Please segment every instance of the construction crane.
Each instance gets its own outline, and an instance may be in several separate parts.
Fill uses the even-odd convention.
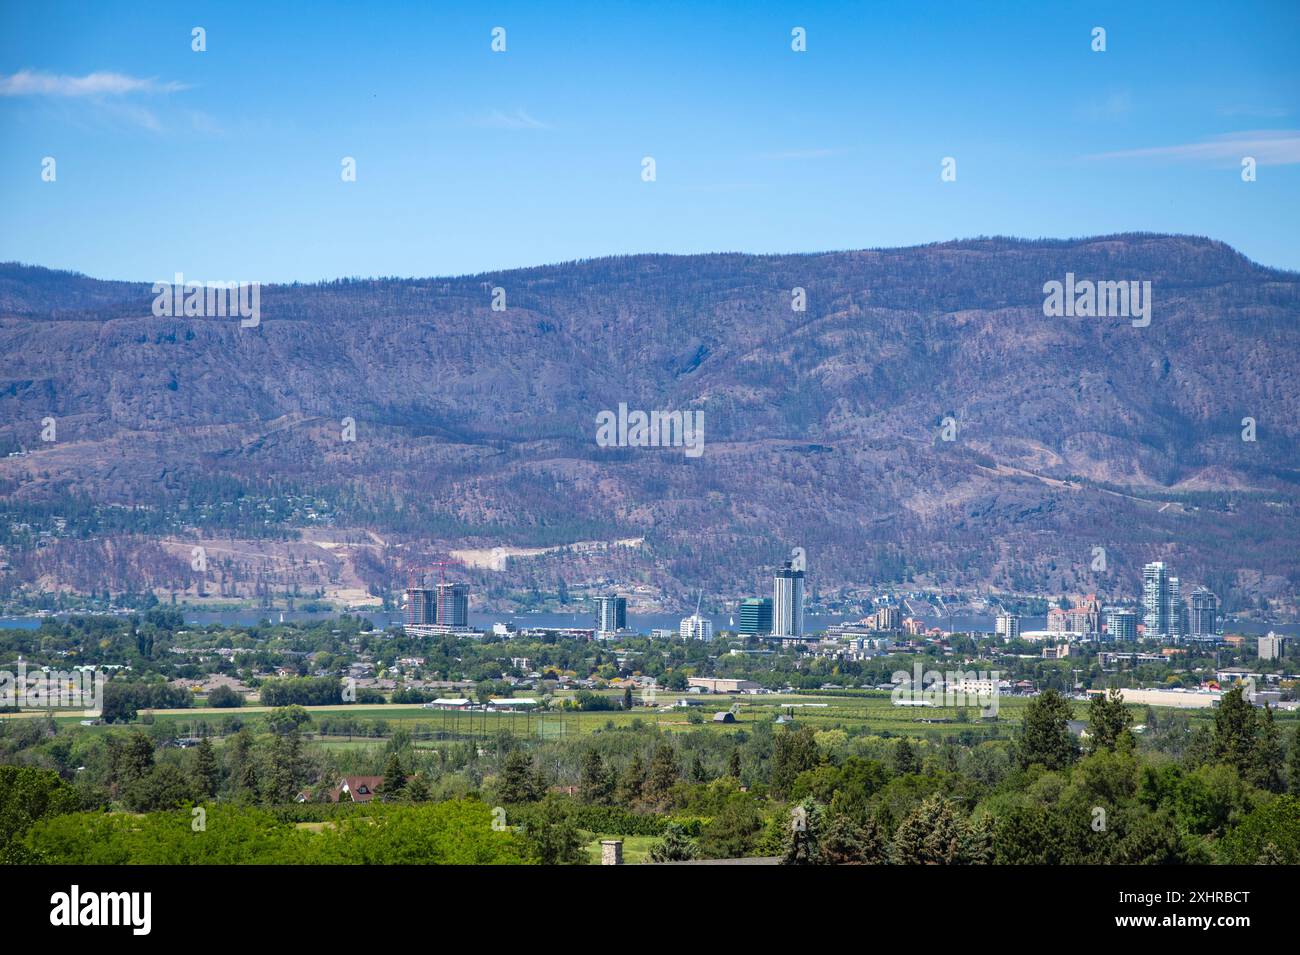
[[[423,578],[432,572],[433,567],[437,567],[439,571],[439,583],[445,583],[445,568],[452,562],[448,561],[436,561],[431,563],[428,567],[422,569],[418,567],[412,569],[410,580],[410,587],[414,589],[423,588]]]

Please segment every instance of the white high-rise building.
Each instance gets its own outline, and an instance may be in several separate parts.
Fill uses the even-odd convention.
[[[1119,608],[1107,608],[1105,615],[1107,632],[1106,637],[1109,642],[1133,642],[1137,640],[1137,630],[1138,616],[1135,612]]]
[[[1020,638],[1020,616],[1004,612],[997,615],[995,625],[997,635],[1007,640],[1015,640]]]
[[[1178,640],[1182,637],[1183,608],[1179,578],[1170,576],[1164,562],[1152,562],[1143,567],[1143,620],[1146,638]]]
[[[1260,660],[1277,660],[1281,658],[1285,650],[1285,636],[1274,634],[1271,630],[1267,635],[1258,638],[1258,656]]]
[[[773,619],[772,637],[793,636],[802,636],[804,632],[803,592],[804,588],[804,569],[795,569],[792,561],[786,561],[774,576]]]
[[[680,635],[683,640],[698,639],[706,642],[713,640],[713,628],[712,621],[702,616],[697,613],[682,619],[680,625]]]

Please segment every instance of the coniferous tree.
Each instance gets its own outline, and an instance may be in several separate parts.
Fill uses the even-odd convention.
[[[657,863],[687,861],[697,858],[698,851],[695,841],[691,839],[684,825],[670,822],[665,827],[661,840],[653,845],[649,851],[650,860]]]
[[[895,770],[898,775],[908,775],[918,772],[920,768],[919,761],[914,748],[908,738],[904,737],[899,739],[895,747],[894,758]]]
[[[408,779],[401,796],[405,801],[418,803],[427,802],[431,799],[431,792],[428,782],[422,774],[416,774]]]
[[[232,775],[237,800],[246,804],[254,803],[258,800],[259,780],[253,750],[253,743],[251,734],[246,728],[241,730],[235,735],[232,752]]]
[[[539,799],[542,794],[538,776],[534,772],[532,760],[522,749],[513,749],[504,759],[498,789],[499,798],[507,804],[529,802]]]
[[[583,802],[594,805],[607,805],[612,801],[614,794],[615,782],[612,772],[606,769],[599,752],[594,747],[584,754],[580,775],[579,797]]]
[[[620,805],[633,806],[643,799],[646,782],[646,773],[640,755],[636,753],[627,768],[619,778],[616,790],[616,796]]]
[[[659,802],[666,800],[671,789],[678,782],[679,770],[673,748],[670,743],[662,742],[657,746],[653,756],[645,789],[647,798]]]
[[[690,772],[690,777],[693,782],[700,783],[709,782],[709,777],[706,769],[698,752],[694,757]]]
[[[972,823],[962,816],[953,802],[941,796],[931,796],[905,817],[896,830],[891,852],[891,861],[896,864],[938,864],[942,865],[987,863],[991,857],[992,851],[991,836],[986,828]]]
[[[407,777],[398,754],[394,752],[389,755],[385,768],[380,788],[381,799],[386,802],[395,801],[403,796],[407,783]]]
[[[887,845],[879,826],[873,818],[868,819],[865,824],[859,824],[848,814],[832,814],[819,843],[820,863],[831,865],[869,865],[882,864],[887,861]]]
[[[297,796],[301,759],[301,741],[297,727],[293,726],[274,739],[271,770],[261,793],[263,800],[269,804],[277,804],[290,802]]]
[[[1279,731],[1274,720],[1272,708],[1266,705],[1257,720],[1259,724],[1249,779],[1255,785],[1270,792],[1279,793],[1285,791],[1283,755]]]
[[[1218,761],[1234,767],[1245,780],[1252,777],[1252,764],[1257,752],[1257,737],[1259,721],[1254,707],[1245,699],[1242,686],[1237,686],[1222,696],[1219,707],[1215,712],[1214,741],[1214,756]]]
[[[204,737],[197,747],[195,767],[196,787],[196,795],[200,800],[214,798],[217,794],[220,782],[220,770],[216,759],[215,752],[209,739]]]
[[[1050,770],[1062,769],[1072,764],[1077,756],[1077,745],[1067,726],[1071,713],[1070,703],[1055,690],[1047,690],[1030,702],[1025,711],[1022,732],[1016,748],[1018,760],[1023,769],[1038,763]]]
[[[789,835],[782,864],[789,865],[815,865],[821,861],[819,841],[824,821],[824,806],[808,798],[792,809]]]
[[[774,736],[771,782],[773,793],[778,798],[787,798],[796,777],[801,773],[816,768],[820,761],[820,756],[812,729],[805,726],[794,729],[788,727]]]

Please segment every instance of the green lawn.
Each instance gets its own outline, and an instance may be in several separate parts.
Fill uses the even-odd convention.
[[[585,847],[591,864],[601,864],[601,840],[608,838],[621,839],[623,843],[623,864],[636,864],[646,862],[651,846],[660,840],[658,836],[619,836],[595,835],[584,832],[583,835],[592,837]]]

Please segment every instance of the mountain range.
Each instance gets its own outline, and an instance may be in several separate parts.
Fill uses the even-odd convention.
[[[11,263],[0,266],[0,502],[0,599],[41,590],[266,590],[294,582],[306,593],[348,587],[378,594],[449,551],[638,540],[638,546],[561,549],[504,563],[501,570],[461,568],[486,600],[573,583],[624,587],[659,605],[695,605],[691,594],[769,593],[771,568],[798,545],[807,551],[810,586],[822,597],[887,582],[1021,593],[1136,593],[1142,563],[1164,558],[1185,581],[1208,585],[1237,608],[1294,609],[1300,570],[1296,509],[1300,499],[1300,275],[1259,266],[1220,242],[1193,236],[1130,234],[1067,240],[972,239],[911,248],[787,255],[635,255],[452,278],[381,278],[261,287],[258,325],[227,317],[155,317],[153,282],[112,282]],[[1045,316],[1044,285],[1074,280],[1151,282],[1151,324],[1141,328],[1125,317]],[[620,409],[703,412],[704,449],[598,446],[597,416]],[[189,553],[211,541],[212,567],[196,570]]]

